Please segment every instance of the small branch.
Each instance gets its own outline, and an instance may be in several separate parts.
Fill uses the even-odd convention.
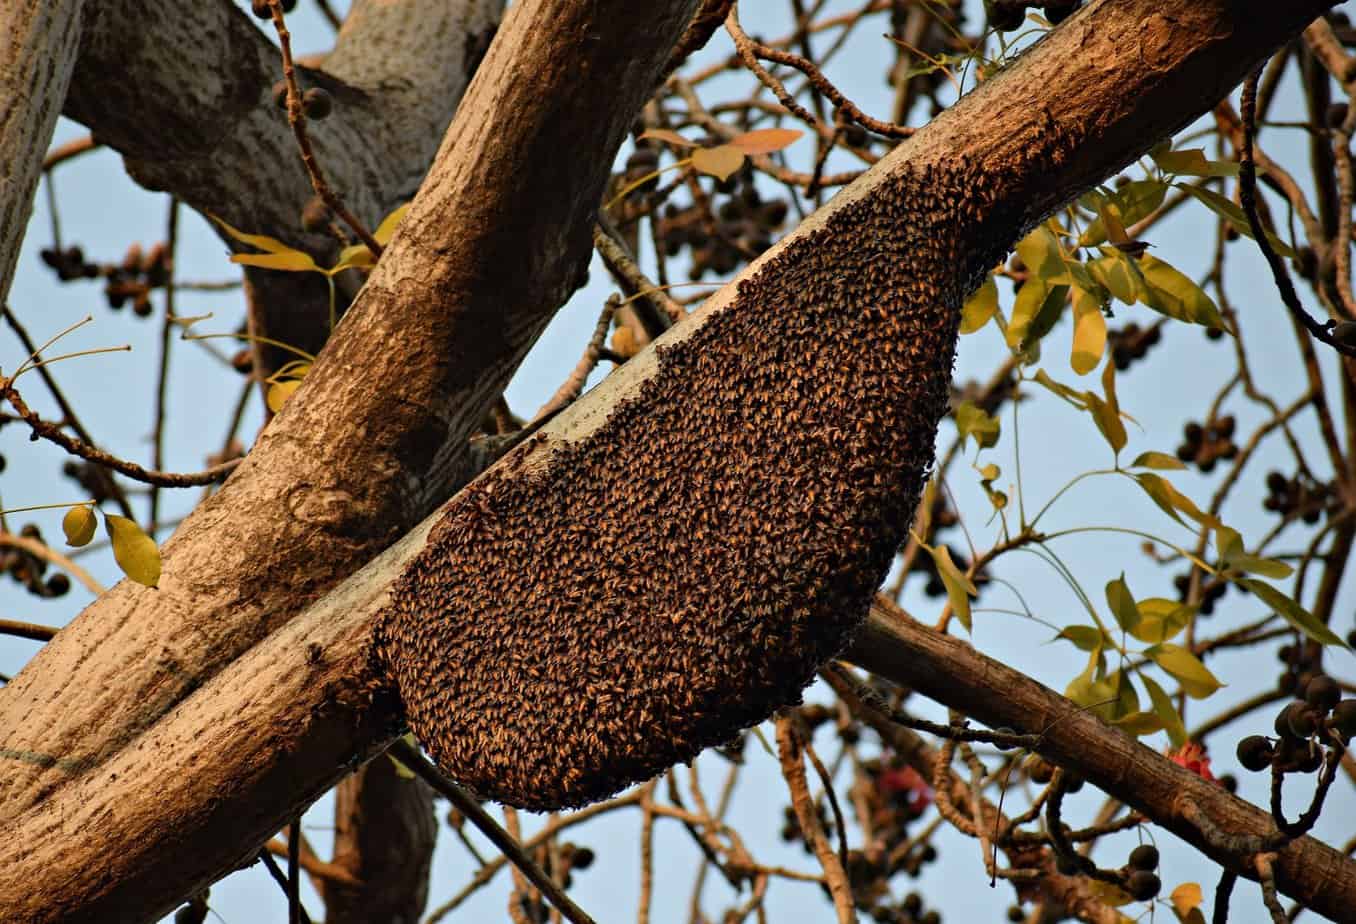
[[[33,538],[0,530],[0,546],[15,548],[39,559],[44,560],[66,572],[84,586],[92,595],[99,596],[105,592],[105,588],[87,571],[71,559],[47,545]]]
[[[59,630],[55,628],[37,624],[5,619],[0,619],[0,634],[45,642],[54,637]]]
[[[650,337],[655,337],[671,324],[679,322],[687,316],[686,310],[672,299],[665,290],[660,288],[644,274],[634,259],[620,242],[618,235],[601,215],[593,230],[593,244],[608,269],[631,294],[649,302],[656,310],[666,316],[667,324],[662,319],[657,326],[638,311]]]
[[[378,259],[384,250],[363,223],[347,207],[326,181],[315,157],[308,134],[290,46],[290,33],[286,26],[280,0],[268,0],[273,22],[278,36],[283,67],[283,74],[287,87],[287,117],[297,143],[303,163],[314,190],[334,215],[343,221]]]
[[[1259,216],[1256,195],[1256,178],[1253,148],[1255,127],[1257,83],[1260,71],[1255,71],[1245,80],[1241,103],[1243,126],[1242,150],[1240,160],[1240,200],[1254,238],[1267,261],[1282,299],[1296,322],[1304,327],[1312,337],[1326,344],[1346,356],[1356,357],[1356,346],[1348,346],[1335,340],[1327,327],[1315,320],[1302,306],[1284,263],[1271,245]]]
[[[46,172],[67,161],[96,149],[100,146],[94,139],[93,135],[89,135],[65,143],[49,151],[44,158],[42,169]]]
[[[1223,870],[1215,894],[1212,916],[1212,924],[1227,924],[1229,900],[1237,880],[1237,874],[1229,870]]]
[[[876,119],[864,113],[826,78],[814,63],[797,54],[768,47],[752,40],[740,27],[736,10],[732,9],[726,20],[726,27],[734,42],[742,61],[774,94],[783,105],[822,134],[823,124],[794,100],[782,84],[756,61],[754,57],[792,67],[804,74],[814,88],[833,103],[844,117],[879,135],[894,138],[909,138],[915,133],[913,128]]]
[[[78,438],[66,434],[60,425],[41,419],[24,401],[14,387],[6,385],[0,391],[0,395],[11,404],[19,415],[30,427],[35,435],[47,439],[74,455],[112,470],[140,482],[159,487],[188,487],[205,485],[223,480],[240,463],[240,459],[230,460],[197,473],[170,473],[146,468],[138,464],[121,459]]]
[[[1263,901],[1271,917],[1274,924],[1289,924],[1289,919],[1280,903],[1276,887],[1273,864],[1275,853],[1260,853],[1255,858],[1255,863],[1261,887]]]
[[[289,895],[289,888],[286,874],[280,867],[269,851],[262,848],[258,853],[256,858],[262,862],[270,875],[283,891],[284,895]],[[311,924],[311,920],[304,907],[299,907],[299,924]]]
[[[555,882],[525,851],[482,807],[479,802],[430,763],[419,750],[403,740],[398,740],[390,747],[390,753],[446,798],[482,832],[542,893],[555,906],[574,924],[594,924],[593,919],[569,898]]]
[[[582,392],[589,376],[600,361],[606,336],[615,312],[623,302],[614,294],[607,299],[582,357],[565,381],[535,415],[533,423],[542,421],[552,416],[573,402]]]
[[[793,807],[803,835],[812,848],[824,871],[825,879],[834,902],[839,924],[853,924],[856,918],[852,893],[843,864],[833,850],[821,826],[809,791],[802,755],[802,746],[790,716],[783,715],[776,719],[777,740],[782,772],[790,791]]]

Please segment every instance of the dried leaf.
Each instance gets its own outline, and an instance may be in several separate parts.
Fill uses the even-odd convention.
[[[155,543],[135,521],[121,516],[105,514],[104,518],[106,530],[110,538],[115,560],[120,568],[131,580],[149,587],[157,587],[161,572],[161,556]]]
[[[696,143],[685,138],[676,132],[663,129],[653,129],[646,131],[639,136],[639,140],[650,139],[658,140],[682,148],[696,147]]]
[[[780,128],[770,128],[751,131],[738,135],[729,141],[728,145],[747,155],[757,155],[770,153],[784,149],[798,139],[804,133],[799,130]]]
[[[743,165],[745,158],[744,152],[730,145],[720,145],[709,148],[699,148],[692,153],[691,162],[694,168],[701,172],[715,177],[723,182]]]

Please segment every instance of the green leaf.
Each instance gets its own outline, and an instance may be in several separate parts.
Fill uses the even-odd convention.
[[[1074,332],[1071,359],[1071,365],[1076,374],[1084,375],[1093,370],[1102,359],[1107,340],[1107,327],[1100,301],[1082,288],[1075,288],[1073,298]]]
[[[964,335],[973,333],[981,329],[991,320],[997,309],[998,295],[994,277],[990,274],[982,285],[964,303],[960,328],[960,333]]]
[[[1113,689],[1116,699],[1112,706],[1112,712],[1111,717],[1113,721],[1139,712],[1139,700],[1129,676],[1122,670],[1117,670],[1107,678]]]
[[[1001,476],[1001,469],[997,465],[990,463],[979,470],[981,477],[980,483],[992,505],[997,510],[1005,509],[1008,502],[1008,497],[1005,492],[993,488],[991,484]]]
[[[115,560],[120,568],[131,580],[149,587],[157,587],[161,572],[161,556],[155,543],[133,520],[120,516],[104,514],[105,526],[111,541]]]
[[[1122,573],[1120,577],[1107,583],[1105,593],[1109,608],[1118,625],[1124,630],[1132,633],[1140,620],[1140,614],[1135,602]]]
[[[1116,692],[1112,684],[1103,676],[1105,667],[1101,652],[1097,651],[1090,656],[1088,665],[1083,672],[1070,683],[1064,692],[1066,696],[1078,705],[1089,709],[1106,720],[1110,718],[1112,706],[1116,699]]]
[[[1182,494],[1165,479],[1150,473],[1142,473],[1132,476],[1155,503],[1165,512],[1183,526],[1189,525],[1178,515],[1180,511],[1202,525],[1209,525],[1216,521],[1199,510],[1191,500]]]
[[[63,518],[62,526],[68,545],[75,547],[82,547],[86,545],[92,540],[97,524],[97,519],[92,506],[86,505],[81,505],[70,508]]]
[[[1164,728],[1162,720],[1155,712],[1136,711],[1112,720],[1112,724],[1131,735],[1138,737],[1154,733]]]
[[[1177,679],[1183,691],[1189,696],[1196,699],[1203,699],[1211,695],[1222,685],[1197,657],[1184,647],[1170,643],[1163,643],[1146,649],[1144,654],[1166,672]]]
[[[1240,206],[1213,190],[1182,183],[1173,185],[1192,196],[1225,220],[1240,233],[1251,238],[1254,237],[1246,215]],[[1271,232],[1266,236],[1275,251],[1280,255],[1290,259],[1297,259],[1297,252]]]
[[[723,144],[708,148],[699,148],[693,152],[690,159],[694,168],[700,172],[713,176],[722,181],[726,180],[743,165],[745,158],[744,152],[729,144]]]
[[[1240,534],[1220,523],[1216,528],[1216,542],[1220,555],[1221,564],[1225,567],[1274,579],[1285,579],[1293,573],[1293,568],[1284,562],[1247,553]]]
[[[1235,582],[1250,591],[1284,618],[1290,624],[1314,640],[1323,644],[1347,647],[1344,641],[1327,626],[1294,600],[1271,585],[1255,579],[1241,578]]]
[[[996,444],[1000,435],[1000,421],[995,417],[989,415],[973,403],[966,401],[958,405],[954,413],[955,418],[963,446],[967,438],[973,436],[980,448],[990,448]]]
[[[1219,329],[1225,329],[1225,323],[1214,302],[1195,282],[1167,263],[1147,254],[1139,258],[1139,267],[1147,286],[1142,299],[1146,305],[1172,318]]]
[[[1147,451],[1139,455],[1131,464],[1130,468],[1145,468],[1161,470],[1185,470],[1185,465],[1174,456],[1154,451]]]
[[[1239,175],[1240,164],[1234,161],[1212,161],[1206,158],[1203,148],[1190,148],[1163,152],[1153,157],[1154,161],[1164,171],[1172,174],[1202,177],[1230,177]]]
[[[977,596],[978,592],[971,580],[960,571],[954,562],[947,547],[943,545],[936,547],[923,546],[932,556],[947,592],[953,610],[967,632],[971,631],[972,621],[969,597]]]
[[[1151,701],[1155,715],[1159,718],[1174,748],[1181,747],[1188,740],[1184,724],[1171,699],[1158,683],[1142,672],[1141,677]]]
[[[1082,651],[1095,652],[1101,649],[1107,641],[1100,627],[1089,625],[1074,625],[1066,627],[1059,632],[1055,640],[1063,639],[1071,642]]]
[[[1179,633],[1191,620],[1196,612],[1196,607],[1164,598],[1148,598],[1136,604],[1138,619],[1133,629],[1129,630],[1136,639],[1152,645],[1168,641]]]
[[[1051,378],[1046,371],[1042,369],[1037,371],[1034,380],[1053,393],[1062,398],[1080,410],[1087,410],[1086,393],[1078,391]]]

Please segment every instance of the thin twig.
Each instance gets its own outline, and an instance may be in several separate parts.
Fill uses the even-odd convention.
[[[0,619],[0,634],[44,642],[54,637],[59,630],[53,627],[7,619]]]
[[[552,879],[526,852],[482,807],[479,802],[459,786],[445,776],[414,747],[404,740],[398,740],[389,748],[392,755],[450,801],[540,890],[544,896],[574,924],[594,924],[592,918],[570,899]]]
[[[280,0],[268,0],[273,22],[279,39],[284,79],[287,86],[287,117],[297,143],[302,161],[315,192],[338,218],[343,221],[378,259],[384,250],[363,223],[347,207],[326,181],[317,161],[308,134],[290,44],[290,33],[286,26]]]
[[[96,596],[103,594],[105,589],[91,574],[68,557],[36,539],[26,536],[14,534],[7,531],[0,531],[0,547],[11,547],[22,551],[34,557],[45,561],[63,570],[80,583],[91,593]]]
[[[174,473],[148,469],[136,463],[121,459],[78,438],[66,434],[60,425],[40,418],[24,401],[13,387],[7,385],[0,389],[0,395],[11,404],[36,435],[52,442],[74,455],[113,470],[137,481],[163,487],[187,487],[203,485],[223,480],[239,463],[239,459],[228,461],[196,473]]]

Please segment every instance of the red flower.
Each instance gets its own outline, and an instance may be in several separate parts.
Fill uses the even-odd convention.
[[[882,770],[878,780],[879,789],[886,795],[902,795],[912,815],[917,818],[931,803],[933,798],[932,788],[914,768],[907,766]]]
[[[1170,760],[1208,781],[1218,782],[1211,770],[1210,759],[1206,754],[1204,746],[1196,742],[1189,741],[1176,750],[1169,750],[1166,755]]]

